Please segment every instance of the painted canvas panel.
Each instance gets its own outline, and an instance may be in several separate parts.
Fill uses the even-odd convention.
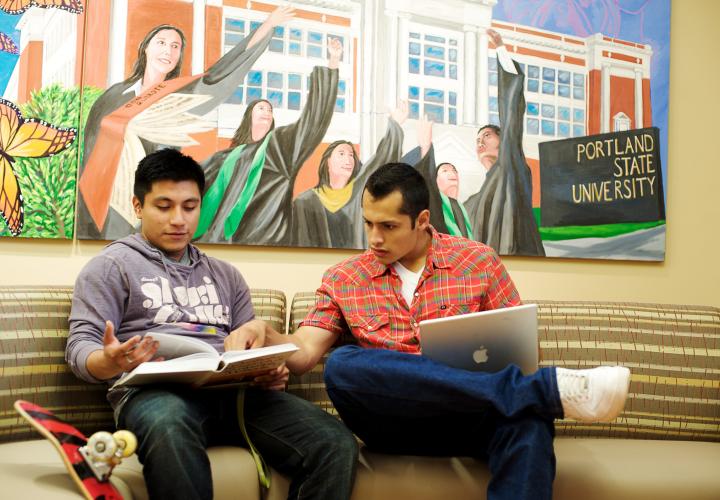
[[[0,237],[71,238],[73,233],[78,145],[78,131],[80,120],[79,58],[80,38],[78,26],[82,26],[83,3],[79,0],[52,1],[34,0],[0,1],[0,171],[0,215]]]
[[[349,110],[347,80],[338,74],[353,75],[353,61],[343,46],[351,42],[348,19],[325,15],[316,8],[294,10],[260,2],[193,2],[158,0],[139,0],[109,4],[93,2],[88,6],[88,40],[85,52],[84,84],[101,92],[91,107],[85,131],[86,140],[79,174],[78,237],[112,239],[129,234],[137,223],[130,201],[135,165],[145,154],[164,147],[174,147],[194,156],[206,169],[208,185],[198,236],[201,241],[273,245],[292,245],[292,194],[300,168],[317,150],[331,122],[340,123]],[[302,41],[288,43],[289,58],[281,39],[290,19],[304,27],[287,32],[288,37]],[[267,124],[265,132],[257,139],[248,124]],[[154,51],[158,43],[176,46],[176,52]],[[260,97],[264,99],[258,107],[246,105]],[[252,122],[253,110],[260,116]]]
[[[203,243],[355,248],[365,247],[360,205],[363,183],[376,168],[389,161],[409,161],[426,177],[431,188],[432,223],[438,230],[485,241],[504,255],[656,260],[664,259],[664,205],[666,168],[669,1],[447,0],[300,0],[289,9],[274,1],[219,0],[215,1],[128,0],[87,3],[83,85],[92,90],[79,177],[77,237],[112,239],[131,233],[137,224],[130,202],[134,168],[144,155],[161,147],[176,147],[201,161],[208,180],[197,237]]]

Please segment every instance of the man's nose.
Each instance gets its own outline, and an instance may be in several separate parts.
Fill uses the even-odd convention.
[[[182,207],[177,207],[176,209],[172,210],[171,215],[170,223],[174,225],[182,225],[186,222],[183,216],[183,212]]]

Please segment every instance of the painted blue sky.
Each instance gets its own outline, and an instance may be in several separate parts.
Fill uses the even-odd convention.
[[[660,128],[661,146],[661,157],[664,185],[667,186],[667,147],[670,33],[670,0],[499,0],[493,11],[493,18],[499,21],[505,21],[583,37],[598,33],[621,39],[650,45],[653,51],[651,63],[651,93],[653,126]]]
[[[18,60],[18,56],[0,51],[0,96],[4,93],[7,83]],[[20,44],[20,32],[14,29],[21,16],[16,14],[15,16],[0,12],[0,32],[6,32],[19,48]]]

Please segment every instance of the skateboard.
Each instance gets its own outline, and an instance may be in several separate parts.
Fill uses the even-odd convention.
[[[70,475],[87,500],[122,500],[122,496],[108,480],[113,468],[120,463],[121,459],[133,454],[137,445],[136,437],[130,431],[120,430],[112,434],[108,432],[97,432],[88,439],[78,430],[46,409],[27,401],[17,400],[14,404],[15,409],[41,434],[50,441],[60,454]]]

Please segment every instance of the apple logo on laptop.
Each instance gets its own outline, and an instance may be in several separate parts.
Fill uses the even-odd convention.
[[[484,346],[480,346],[480,348],[474,351],[473,354],[473,360],[478,364],[484,363],[488,361],[488,357],[487,350]]]

